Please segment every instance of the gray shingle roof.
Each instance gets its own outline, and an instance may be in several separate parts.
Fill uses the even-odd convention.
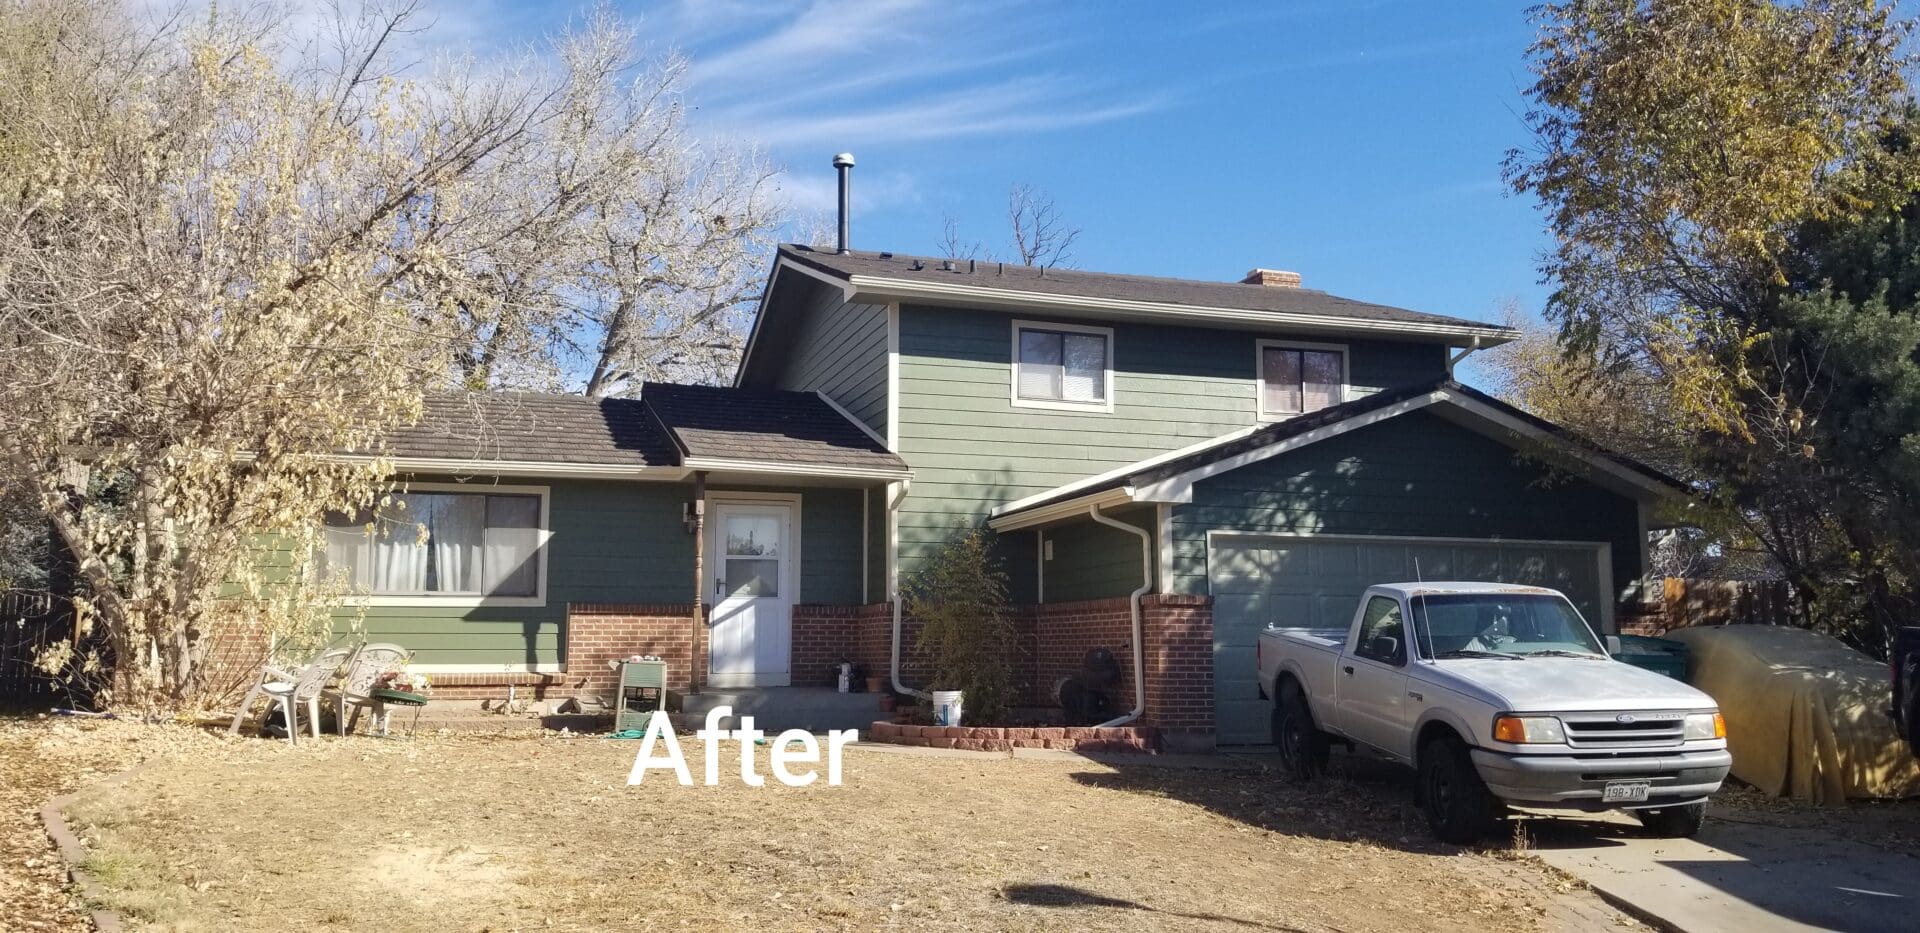
[[[1339,317],[1383,323],[1439,325],[1486,329],[1490,335],[1509,333],[1504,326],[1348,299],[1311,288],[1268,286],[1032,267],[1003,263],[956,261],[954,271],[945,271],[940,258],[858,251],[841,254],[797,244],[784,244],[779,255],[841,280],[856,275],[1065,296],[1138,301],[1195,307]]]
[[[642,388],[642,396],[689,457],[853,467],[906,471],[906,463],[815,393],[648,383]]]
[[[677,467],[688,457],[907,472],[904,462],[816,394],[651,383],[644,386],[641,400],[530,393],[450,393],[428,396],[420,422],[395,432],[390,439],[393,456],[406,458],[623,467]]]
[[[526,393],[451,393],[428,396],[420,422],[396,432],[390,440],[396,457],[623,466],[675,466],[678,458],[671,443],[650,420],[640,400]]]

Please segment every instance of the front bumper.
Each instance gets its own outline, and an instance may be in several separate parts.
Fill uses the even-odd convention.
[[[1729,772],[1732,760],[1727,750],[1683,750],[1618,756],[1520,755],[1475,749],[1471,757],[1492,794],[1504,800],[1527,806],[1589,809],[1634,808],[1669,806],[1699,801],[1718,790]],[[1651,786],[1647,802],[1631,804],[1602,804],[1601,799],[1606,784],[1621,781],[1647,781]]]

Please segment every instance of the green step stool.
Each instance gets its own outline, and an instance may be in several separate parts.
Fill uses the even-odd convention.
[[[615,731],[645,731],[654,712],[666,710],[666,663],[662,661],[630,661],[621,663]]]

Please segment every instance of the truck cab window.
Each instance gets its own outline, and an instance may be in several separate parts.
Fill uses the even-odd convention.
[[[1398,601],[1389,597],[1375,596],[1370,598],[1363,616],[1354,653],[1360,657],[1397,666],[1404,665],[1407,659],[1405,626]]]

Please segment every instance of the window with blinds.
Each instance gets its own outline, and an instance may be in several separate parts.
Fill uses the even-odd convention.
[[[1340,349],[1262,343],[1261,348],[1260,415],[1265,418],[1282,418],[1311,412],[1342,403],[1345,392],[1345,351]]]
[[[1015,401],[1050,403],[1070,407],[1105,408],[1109,403],[1111,331],[1082,331],[1018,325],[1016,329]]]

